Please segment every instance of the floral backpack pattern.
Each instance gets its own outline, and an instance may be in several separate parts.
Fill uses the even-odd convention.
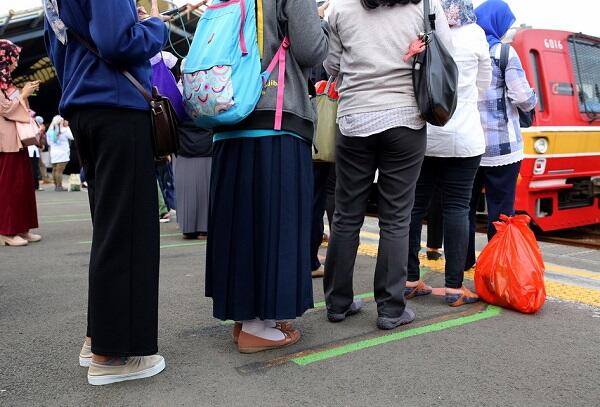
[[[215,116],[232,108],[235,104],[234,100],[233,87],[231,76],[232,71],[231,66],[216,66],[207,70],[201,70],[189,75],[184,75],[184,96],[186,103],[188,114],[194,118],[202,116]],[[192,97],[196,99],[192,104],[191,102]]]

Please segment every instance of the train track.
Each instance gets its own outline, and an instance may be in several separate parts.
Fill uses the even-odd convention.
[[[539,241],[558,244],[582,247],[593,249],[600,249],[600,225],[593,225],[590,226],[564,230],[560,231],[543,233],[543,232],[536,233],[536,236]]]

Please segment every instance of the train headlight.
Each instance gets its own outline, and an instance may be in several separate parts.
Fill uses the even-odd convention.
[[[534,142],[534,151],[539,154],[544,154],[548,151],[549,143],[547,138],[537,138]]]

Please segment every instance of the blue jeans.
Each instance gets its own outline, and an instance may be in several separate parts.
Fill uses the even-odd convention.
[[[516,184],[520,169],[521,161],[507,165],[495,167],[480,167],[475,178],[470,206],[469,219],[470,223],[468,251],[464,269],[467,270],[474,266],[476,261],[475,248],[476,214],[477,209],[483,188],[485,188],[485,194],[487,206],[488,218],[487,233],[489,242],[496,232],[492,222],[499,221],[501,213],[510,216],[514,215],[514,205],[516,189]]]
[[[434,187],[439,189],[441,196],[443,224],[445,263],[445,287],[450,288],[462,288],[469,233],[469,223],[468,218],[473,182],[480,164],[481,156],[474,157],[425,157],[417,184],[415,195],[415,203],[412,211],[409,238],[408,281],[418,281],[420,277],[420,264],[418,255],[421,248],[421,239],[422,221],[428,210],[434,191]]]

